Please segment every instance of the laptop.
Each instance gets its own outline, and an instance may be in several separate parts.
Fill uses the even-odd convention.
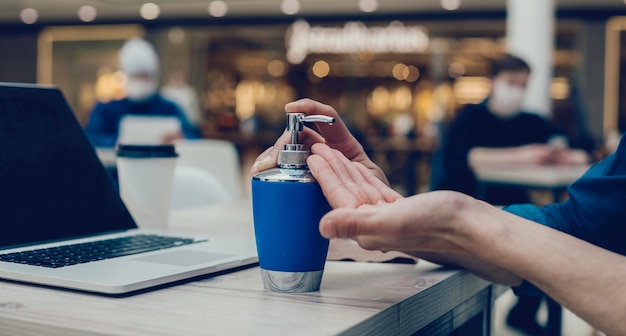
[[[30,84],[0,83],[0,231],[0,279],[111,295],[128,294],[175,282],[255,264],[258,260],[254,239],[215,236],[201,237],[139,229],[123,203],[113,183],[60,90],[56,87]]]

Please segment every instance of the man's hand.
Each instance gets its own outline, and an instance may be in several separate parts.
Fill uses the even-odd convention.
[[[322,143],[312,145],[312,154],[307,161],[309,168],[319,183],[330,205],[334,208],[356,208],[363,205],[375,205],[394,202],[403,197],[380,180],[371,169],[367,168],[359,162],[349,161],[339,150],[333,149]]]
[[[300,134],[299,139],[305,148],[309,148],[316,143],[324,143],[330,147],[339,151],[352,162],[358,162],[373,173],[378,179],[388,185],[388,181],[381,169],[369,159],[362,146],[354,137],[340,118],[337,112],[330,106],[308,99],[302,99],[285,105],[285,112],[290,113],[300,112],[311,116],[316,114],[329,116],[335,118],[336,122],[332,125],[322,123],[316,124],[319,134],[306,126]],[[251,174],[255,174],[264,170],[275,167],[277,163],[278,151],[283,149],[284,145],[290,143],[291,136],[290,132],[285,131],[274,145],[259,155],[251,169]]]
[[[459,193],[447,191],[437,191],[400,199],[392,203],[380,203],[376,205],[363,205],[356,209],[344,208],[332,210],[323,217],[320,222],[320,233],[327,238],[350,238],[358,242],[363,248],[372,250],[409,252],[414,251],[464,253],[457,241],[462,238],[456,229],[463,226],[465,209],[473,203],[478,201]]]

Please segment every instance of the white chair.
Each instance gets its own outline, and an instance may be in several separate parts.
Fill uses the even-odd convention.
[[[176,133],[182,132],[181,122],[178,118],[170,116],[143,116],[129,115],[124,117],[120,122],[119,128],[118,143],[129,144],[159,144],[163,143],[163,139],[166,135]]]
[[[179,209],[199,206],[217,203],[224,203],[230,201],[230,195],[220,181],[210,173],[199,168],[193,167],[178,166],[175,168],[172,188],[171,209]]]
[[[175,141],[176,149],[179,155],[177,165],[181,167],[185,166],[199,168],[208,171],[219,180],[226,189],[231,201],[235,201],[243,198],[243,189],[241,165],[237,150],[234,144],[228,141],[211,139],[188,140],[187,139]]]

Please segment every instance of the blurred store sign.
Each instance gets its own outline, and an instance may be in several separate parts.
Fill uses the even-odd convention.
[[[289,29],[286,36],[287,60],[293,64],[300,64],[309,54],[316,53],[338,54],[353,53],[418,53],[423,52],[429,47],[429,37],[425,28],[418,26],[406,26],[398,21],[391,22],[388,26],[376,27],[368,27],[362,22],[348,22],[342,27],[327,27],[311,26],[305,20],[298,20]]]

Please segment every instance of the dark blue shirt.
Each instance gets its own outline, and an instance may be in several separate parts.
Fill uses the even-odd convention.
[[[615,152],[593,166],[580,178],[569,186],[568,190],[569,198],[563,202],[548,205],[541,207],[529,204],[507,206],[504,210],[574,236],[593,244],[626,256],[626,142],[622,136],[620,144]],[[532,286],[526,283],[515,292],[528,294],[532,292]]]
[[[484,190],[483,194],[479,195],[479,188],[477,180],[468,162],[468,157],[470,150],[476,147],[498,148],[513,147],[537,143],[546,143],[550,137],[560,133],[557,127],[544,118],[536,114],[522,112],[509,118],[501,118],[489,111],[486,101],[480,104],[469,105],[462,109],[459,114],[447,129],[441,149],[434,155],[439,156],[433,169],[437,169],[432,187],[435,190],[455,190],[484,200],[493,204],[503,205],[529,202],[528,197],[524,190],[494,187]]]
[[[86,132],[95,147],[114,147],[118,138],[120,122],[124,116],[130,115],[149,116],[176,116],[181,122],[182,130],[185,138],[200,138],[200,133],[188,120],[180,108],[175,103],[163,98],[160,94],[156,94],[147,100],[142,102],[134,102],[126,98],[105,103],[98,103],[92,111],[86,127]]]

